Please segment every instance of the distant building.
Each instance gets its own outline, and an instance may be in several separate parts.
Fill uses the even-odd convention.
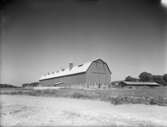
[[[120,83],[119,81],[119,86],[126,87],[126,86],[129,87],[145,87],[143,86],[148,87],[156,87],[161,85],[155,82],[144,82],[136,81],[138,82],[126,81],[121,81]]]
[[[96,59],[96,60],[83,64],[75,66],[74,67],[73,63],[70,63],[68,68],[64,69],[51,73],[42,76],[39,81],[41,86],[56,86],[69,87],[90,88],[97,88],[108,87],[109,83],[110,85],[111,76],[111,72],[108,66],[104,61],[100,59]]]

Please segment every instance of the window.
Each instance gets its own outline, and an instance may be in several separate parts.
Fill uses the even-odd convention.
[[[84,64],[80,64],[80,65],[77,66],[79,67],[84,66],[82,65]]]

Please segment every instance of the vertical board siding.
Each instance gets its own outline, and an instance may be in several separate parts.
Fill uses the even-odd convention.
[[[61,86],[68,87],[75,87],[73,86],[80,87],[81,85],[85,85],[86,79],[86,75],[84,72],[83,74],[71,75],[70,76],[58,77],[50,79],[45,80],[41,80],[40,83],[41,86],[50,86],[50,85],[52,86],[56,84],[57,83],[61,82],[63,83],[59,85]]]
[[[92,88],[97,88],[108,87],[109,83],[110,83],[111,77],[110,71],[107,66],[103,61],[99,60],[100,61],[96,61],[93,63],[92,64],[87,73],[87,75],[86,80],[89,87],[91,88],[94,87]]]

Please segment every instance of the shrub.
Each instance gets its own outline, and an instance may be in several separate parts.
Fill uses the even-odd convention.
[[[83,98],[88,97],[86,95],[79,93],[73,93],[72,96],[74,98]]]
[[[163,99],[165,98],[160,97],[156,98],[150,97],[139,97],[127,96],[123,97],[125,96],[120,96],[116,97],[110,97],[109,99],[110,103],[115,104],[113,105],[124,104],[140,104],[155,105],[159,105],[163,106],[161,105],[165,105],[167,104],[167,100]]]
[[[128,75],[125,79],[125,81],[132,81],[136,82],[140,80],[139,79],[129,76]]]

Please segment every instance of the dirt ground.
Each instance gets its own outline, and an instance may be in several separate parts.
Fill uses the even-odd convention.
[[[68,125],[112,125],[121,126],[148,127],[162,126],[167,127],[167,106],[153,106],[149,105],[135,104],[113,105],[108,102],[104,102],[95,100],[88,100],[67,98],[45,97],[37,97],[22,95],[0,95],[0,102],[1,106],[0,113],[1,113],[0,118],[0,124],[3,126],[45,126]]]

